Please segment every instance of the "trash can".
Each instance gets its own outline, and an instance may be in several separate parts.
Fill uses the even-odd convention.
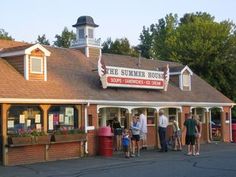
[[[98,147],[99,151],[99,155],[107,157],[111,157],[113,154],[113,133],[111,132],[111,128],[109,127],[101,127],[98,131],[99,149]]]
[[[236,123],[233,123],[232,126],[232,139],[235,144],[236,142]]]

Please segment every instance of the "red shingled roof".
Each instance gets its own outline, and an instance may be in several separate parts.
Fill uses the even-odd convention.
[[[100,82],[98,74],[95,70],[97,69],[97,59],[86,58],[79,50],[73,49],[67,49],[44,46],[44,47],[51,52],[51,56],[47,58],[48,74],[48,81],[26,81],[23,76],[19,73],[4,59],[0,58],[0,98],[17,98],[40,99],[79,99],[98,100],[131,101],[144,102],[142,101],[161,102],[203,102],[226,103],[232,103],[232,101],[219,92],[195,74],[192,77],[192,91],[181,91],[180,88],[172,83],[170,83],[167,92],[160,90],[153,90],[125,88],[111,88],[103,89]],[[103,59],[106,65],[137,68],[138,59],[133,57],[109,54],[103,54]],[[168,62],[157,60],[153,60],[141,59],[141,69],[154,69],[165,66],[168,63],[170,67],[177,66],[181,66],[180,64],[172,62]]]

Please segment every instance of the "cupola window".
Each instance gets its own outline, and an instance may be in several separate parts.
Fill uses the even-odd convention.
[[[83,39],[84,37],[84,29],[79,29],[79,39]]]
[[[93,32],[94,30],[90,28],[88,30],[88,37],[90,38],[94,38]]]

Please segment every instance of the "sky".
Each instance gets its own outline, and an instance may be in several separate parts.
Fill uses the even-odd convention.
[[[178,14],[178,17],[182,17],[186,13],[190,13],[199,11],[208,13],[215,17],[215,21],[232,20],[236,25],[236,0],[144,0],[89,0],[91,1],[85,0],[0,0],[0,29],[2,28],[17,41],[35,42],[37,40],[37,36],[45,34],[50,41],[52,43],[56,34],[61,34],[62,30],[66,27],[70,30],[76,30],[71,26],[75,24],[79,16],[87,15],[93,17],[95,23],[99,25],[95,32],[95,37],[99,38],[103,41],[110,37],[114,40],[118,38],[127,37],[132,45],[136,45],[139,44],[139,36],[142,31],[143,26],[149,27],[153,23],[157,23],[159,18],[164,18],[168,13]]]

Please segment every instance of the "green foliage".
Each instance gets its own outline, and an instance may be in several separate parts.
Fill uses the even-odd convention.
[[[104,53],[109,53],[125,55],[136,56],[137,58],[138,54],[137,50],[134,49],[136,48],[131,47],[129,42],[127,38],[116,39],[114,42],[110,39],[112,38],[108,38],[107,41],[106,41],[101,45],[103,46],[102,51]]]
[[[46,39],[46,35],[44,33],[41,37],[39,34],[36,42],[41,44],[44,45],[50,45],[50,43],[48,39]]]
[[[9,40],[15,40],[10,36],[9,36],[7,32],[3,29],[0,29],[0,39]]]
[[[54,45],[58,47],[60,47],[69,48],[71,43],[71,41],[75,40],[76,36],[76,34],[72,31],[68,31],[68,29],[69,28],[65,27],[61,34],[61,35],[56,34],[55,36],[56,40],[55,42],[54,40]]]
[[[213,20],[216,18],[207,13],[197,12],[193,13],[185,14],[182,18],[178,19],[177,15],[170,14],[159,20],[157,24],[153,24],[148,28],[144,27],[140,37],[142,55],[148,58],[152,57],[164,60],[168,60],[183,63],[181,64],[187,65],[197,74],[207,81],[213,86],[232,100],[236,101],[236,89],[234,88],[236,85],[236,34],[235,25],[230,21],[217,22]],[[236,118],[236,113],[233,114]]]

